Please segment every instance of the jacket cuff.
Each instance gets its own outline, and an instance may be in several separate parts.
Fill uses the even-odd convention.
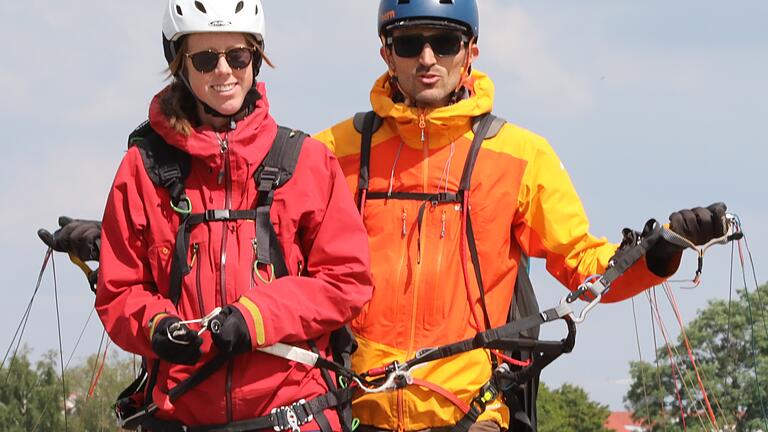
[[[155,315],[149,320],[146,333],[151,344],[157,324],[164,318],[170,316],[170,313],[162,312]]]
[[[252,350],[264,345],[265,337],[264,322],[259,308],[252,300],[244,296],[232,305],[239,310],[246,321],[251,338]]]

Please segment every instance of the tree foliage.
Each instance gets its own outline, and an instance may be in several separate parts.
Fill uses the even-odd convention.
[[[720,428],[728,427],[738,431],[768,430],[768,303],[768,284],[752,292],[740,291],[737,298],[730,302],[721,300],[711,301],[686,328],[698,369]],[[705,407],[704,394],[699,390],[698,381],[683,340],[681,338],[675,347],[670,347],[674,361],[670,361],[667,347],[662,347],[657,354],[658,365],[641,362],[632,362],[630,371],[633,382],[625,398],[627,405],[635,414],[637,420],[653,426],[652,430],[666,431],[683,430],[683,417],[687,431],[711,430]]]
[[[579,387],[569,384],[563,384],[558,390],[551,390],[542,383],[539,389],[537,406],[539,422],[538,432],[545,432],[577,431],[582,432],[605,432],[609,430],[604,427],[610,413],[609,407],[590,400],[587,393]]]
[[[0,430],[7,432],[46,431],[65,431],[64,395],[58,363],[58,353],[54,351],[46,352],[33,368],[29,360],[29,350],[25,349],[7,366],[0,370],[0,426]],[[94,354],[82,364],[66,371],[65,375],[67,388],[67,411],[66,426],[69,431],[117,431],[112,406],[118,394],[132,381],[135,371],[133,360],[116,357],[106,363],[92,395],[87,394],[95,373],[98,369],[98,360]]]

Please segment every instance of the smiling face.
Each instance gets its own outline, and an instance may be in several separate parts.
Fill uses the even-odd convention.
[[[227,62],[223,55],[220,55],[215,69],[210,72],[200,72],[193,66],[191,57],[186,56],[184,70],[188,78],[191,89],[197,98],[221,114],[230,115],[237,113],[254,82],[253,70],[251,63],[241,69],[234,69]],[[250,46],[242,33],[198,33],[188,35],[187,46],[187,53],[192,54],[209,50],[217,52],[224,52],[233,48]],[[222,121],[206,114],[200,105],[198,111],[204,124],[216,125]]]
[[[452,93],[457,89],[465,71],[464,67],[467,60],[467,44],[462,43],[461,47],[455,55],[437,55],[429,43],[426,43],[417,57],[400,57],[392,47],[382,47],[381,54],[390,69],[390,73],[397,77],[400,89],[404,94],[407,104],[421,108],[436,108],[448,105]],[[434,35],[447,32],[447,30],[425,27],[415,27],[406,29],[398,29],[393,31],[392,38],[413,35],[422,35],[428,38]],[[470,63],[478,56],[478,48],[472,43],[469,49]]]

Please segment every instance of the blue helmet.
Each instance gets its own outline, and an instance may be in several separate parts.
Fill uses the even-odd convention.
[[[396,28],[401,27],[419,25],[453,28],[465,31],[475,38],[479,33],[479,14],[476,0],[380,0],[378,19],[378,30],[380,36]]]

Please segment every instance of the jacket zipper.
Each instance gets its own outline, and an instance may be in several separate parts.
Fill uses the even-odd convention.
[[[195,278],[196,288],[198,299],[198,304],[200,312],[200,318],[204,317],[207,313],[206,308],[205,310],[203,295],[201,285],[201,272],[199,260],[197,258],[199,250],[199,243],[195,243],[193,246],[193,253],[190,267],[191,266],[195,267],[196,273]]]
[[[218,137],[223,161],[223,165],[219,180],[220,182],[223,180],[225,184],[225,210],[231,210],[231,193],[232,183],[228,153],[228,131],[223,139]],[[221,306],[225,306],[227,301],[226,290],[226,266],[227,254],[228,228],[228,222],[224,221],[222,225],[221,257],[220,262],[220,284]],[[230,361],[227,368],[226,381],[226,395],[227,423],[231,423],[233,420],[232,396],[231,392],[232,378],[232,369],[233,363]]]

